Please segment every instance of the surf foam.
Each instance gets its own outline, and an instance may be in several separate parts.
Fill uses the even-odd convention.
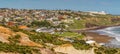
[[[111,37],[114,37],[115,39],[116,40],[112,40],[110,41],[112,42],[108,43],[116,46],[120,46],[120,26],[116,26],[114,27],[110,27],[102,29],[92,31],[92,32],[96,32],[102,35],[107,35]]]

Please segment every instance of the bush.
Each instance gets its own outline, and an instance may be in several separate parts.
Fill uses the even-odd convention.
[[[13,52],[17,53],[15,52],[22,54],[32,54],[32,52],[39,53],[41,52],[38,52],[38,49],[34,49],[34,48],[27,46],[23,46],[10,43],[12,44],[9,44],[0,42],[0,51],[7,52],[11,52],[15,53]]]
[[[47,33],[37,33],[31,34],[28,32],[24,30],[23,32],[21,29],[22,32],[27,34],[28,35],[29,35],[30,40],[34,41],[34,42],[42,44],[46,43],[50,43],[58,45],[65,43],[67,42],[57,39],[59,38],[59,36]]]
[[[105,53],[106,54],[113,54],[117,53],[117,50],[115,49],[108,49],[104,51]]]
[[[10,38],[8,39],[11,43],[15,44],[20,42],[19,41],[20,35],[16,35],[12,37],[8,37]]]
[[[81,50],[85,49],[86,50],[91,48],[93,47],[88,44],[86,44],[84,40],[76,40],[72,43],[71,44],[77,49],[81,49]]]
[[[49,22],[45,20],[43,21],[33,21],[31,24],[31,26],[35,26],[44,27],[48,27],[53,25]]]
[[[98,54],[102,53],[107,54],[114,54],[118,53],[119,49],[115,48],[102,47],[100,47],[94,51],[96,52],[94,53]]]

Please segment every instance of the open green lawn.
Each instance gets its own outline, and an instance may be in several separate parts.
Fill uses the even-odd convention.
[[[77,37],[82,39],[84,36],[80,34],[73,32],[63,32],[62,34],[60,33],[55,33],[55,35],[57,35],[67,37]]]
[[[75,29],[80,29],[85,28],[85,24],[84,20],[74,20],[74,23],[68,26],[71,26],[68,28]]]

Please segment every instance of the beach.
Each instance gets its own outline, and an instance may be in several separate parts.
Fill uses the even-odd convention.
[[[79,30],[80,29],[76,30],[71,30],[74,32],[80,33],[84,33],[87,39],[90,40],[94,40],[98,43],[108,43],[112,40],[116,38],[114,37],[112,37],[108,35],[101,35],[100,33],[96,32],[91,32],[91,30],[96,30],[103,29],[107,28],[112,27],[120,26],[120,24],[116,24],[118,25],[105,26],[101,26],[88,28],[81,29]]]
[[[107,35],[100,35],[99,33],[93,32],[85,32],[85,33],[87,40],[93,40],[97,42],[98,43],[109,43],[110,41],[111,40],[115,38],[113,37],[111,37]]]

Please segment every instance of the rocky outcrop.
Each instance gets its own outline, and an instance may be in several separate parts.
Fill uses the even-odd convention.
[[[0,41],[5,43],[9,43],[8,39],[10,36],[14,36],[16,34],[13,32],[8,28],[7,28],[0,26]]]
[[[0,33],[9,34],[7,35],[12,35],[12,36],[16,34],[8,28],[7,28],[0,26]]]
[[[9,43],[8,39],[10,36],[10,35],[2,33],[0,33],[0,41],[4,43]]]
[[[56,54],[54,52],[49,49],[44,48],[40,48],[40,50],[41,54]]]
[[[74,48],[71,44],[63,44],[65,45],[58,46],[54,48],[55,53],[56,52],[60,52],[68,54],[95,54],[94,51],[94,49],[84,50],[78,50]]]

